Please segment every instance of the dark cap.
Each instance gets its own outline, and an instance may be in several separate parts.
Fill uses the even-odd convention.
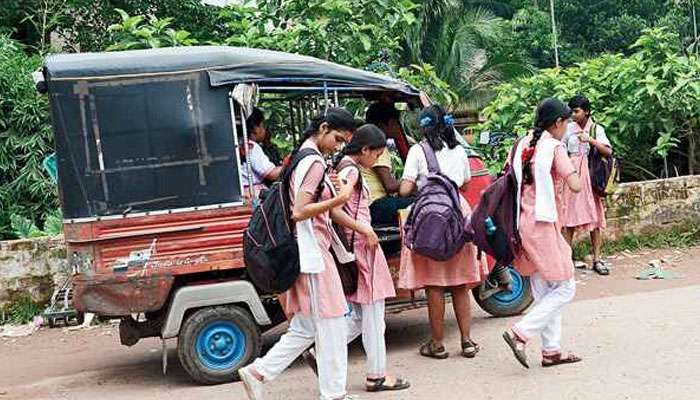
[[[566,104],[555,98],[545,98],[537,107],[535,118],[535,127],[544,129],[552,125],[560,118],[568,119],[571,115],[571,109]]]

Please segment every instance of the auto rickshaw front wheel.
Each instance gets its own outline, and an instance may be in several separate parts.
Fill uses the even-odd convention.
[[[496,317],[508,317],[518,315],[525,311],[533,302],[529,277],[523,276],[512,266],[508,268],[512,278],[513,286],[513,291],[502,291],[482,300],[480,296],[481,285],[473,289],[473,296],[478,305],[489,314]]]
[[[237,370],[253,361],[260,354],[262,342],[260,331],[251,314],[245,309],[232,305],[225,306],[206,307],[191,314],[184,323],[178,338],[178,356],[181,364],[186,371],[197,383],[209,385],[234,381]]]

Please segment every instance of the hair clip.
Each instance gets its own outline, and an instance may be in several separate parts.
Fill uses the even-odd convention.
[[[423,128],[427,127],[432,126],[434,122],[432,118],[430,116],[426,116],[420,119],[420,127],[424,127]]]
[[[454,117],[450,114],[445,114],[443,118],[444,123],[449,126],[453,126],[455,122],[455,121]]]

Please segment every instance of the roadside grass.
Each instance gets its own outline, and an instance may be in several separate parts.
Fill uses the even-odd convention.
[[[33,301],[30,296],[24,295],[17,298],[0,309],[0,325],[7,324],[24,324],[29,322],[43,311],[43,307],[39,304]]]
[[[620,253],[626,250],[631,251],[646,249],[677,248],[685,248],[697,245],[700,245],[700,224],[694,223],[689,224],[683,224],[664,229],[659,229],[651,232],[638,235],[635,234],[624,236],[616,240],[604,242],[603,249],[603,255],[609,255]],[[581,241],[574,245],[573,252],[575,260],[583,260],[587,255],[592,254],[592,250],[589,238],[587,234]]]

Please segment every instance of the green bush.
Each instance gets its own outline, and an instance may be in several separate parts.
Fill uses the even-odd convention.
[[[48,99],[36,91],[31,75],[42,64],[39,56],[27,56],[19,43],[0,35],[0,101],[0,238],[10,238],[14,236],[10,230],[10,216],[14,214],[26,217],[43,227],[43,222],[39,217],[58,207],[55,185],[43,171],[42,162],[45,156],[53,151],[52,133],[49,121]]]
[[[698,153],[696,149],[700,136],[700,62],[697,56],[686,56],[681,53],[680,41],[677,35],[663,28],[649,30],[632,46],[633,54],[628,57],[621,55],[608,55],[588,60],[570,68],[542,70],[537,75],[498,86],[496,99],[483,111],[487,122],[480,127],[485,131],[516,133],[522,137],[532,125],[535,107],[543,97],[554,96],[566,101],[575,94],[584,94],[592,100],[594,118],[606,128],[617,154],[621,157],[625,178],[630,180],[656,178],[675,172],[694,174],[698,172]],[[505,143],[492,164],[501,166],[511,141]]]

